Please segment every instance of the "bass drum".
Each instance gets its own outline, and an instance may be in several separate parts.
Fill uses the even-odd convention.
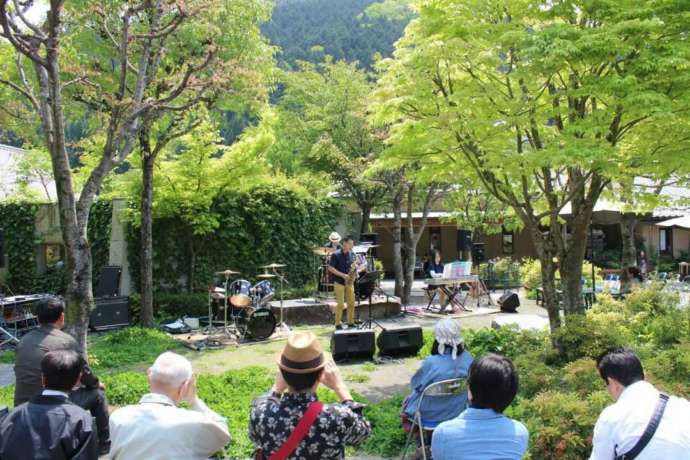
[[[277,322],[275,316],[269,308],[262,308],[254,309],[250,307],[240,311],[239,319],[243,327],[245,334],[251,338],[257,340],[264,340],[269,338],[274,333]]]

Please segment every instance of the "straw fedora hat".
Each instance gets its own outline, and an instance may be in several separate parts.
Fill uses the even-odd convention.
[[[279,367],[285,371],[298,374],[304,374],[314,372],[323,368],[326,364],[326,360],[320,344],[315,335],[311,332],[293,332],[288,337],[287,342],[283,350],[277,356],[277,362]]]
[[[339,233],[335,232],[332,232],[329,236],[329,241],[336,243],[341,241],[341,237]]]

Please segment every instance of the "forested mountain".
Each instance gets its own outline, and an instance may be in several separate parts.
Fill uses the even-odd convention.
[[[281,65],[293,68],[296,60],[304,60],[312,62],[322,61],[324,54],[330,55],[336,60],[358,61],[365,68],[371,68],[374,54],[378,52],[385,56],[391,55],[395,41],[401,36],[409,18],[390,20],[379,17],[371,17],[364,14],[366,8],[377,0],[278,0],[271,21],[263,26],[262,30],[272,43],[279,46],[282,51],[278,57]]]

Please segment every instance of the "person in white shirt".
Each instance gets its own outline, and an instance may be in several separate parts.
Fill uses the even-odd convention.
[[[645,431],[659,403],[660,393],[654,386],[644,380],[644,373],[640,360],[631,350],[623,348],[615,348],[607,351],[597,361],[598,370],[615,402],[601,413],[594,428],[593,447],[590,460],[611,460],[628,453],[633,449]],[[650,441],[640,452],[635,460],[690,460],[690,401],[671,396],[668,401],[658,426]]]
[[[198,397],[191,364],[186,358],[171,352],[165,352],[158,357],[148,372],[150,392],[142,397],[138,405],[127,406],[117,410],[110,416],[111,447],[110,460],[201,460],[207,458],[224,447],[230,440],[227,420],[207,407]],[[182,402],[188,403],[192,410],[175,407]]]

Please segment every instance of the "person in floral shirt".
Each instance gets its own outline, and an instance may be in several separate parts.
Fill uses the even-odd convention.
[[[273,388],[266,394],[256,399],[252,404],[249,427],[249,437],[266,458],[280,449],[289,437],[311,404],[317,402],[316,390],[321,384],[334,391],[340,403],[324,405],[306,435],[287,458],[295,460],[344,459],[345,446],[357,444],[367,437],[371,430],[370,424],[362,415],[363,405],[354,401],[338,369],[332,361],[327,360],[316,337],[310,332],[295,332],[290,335],[284,349],[277,359],[279,368]]]

